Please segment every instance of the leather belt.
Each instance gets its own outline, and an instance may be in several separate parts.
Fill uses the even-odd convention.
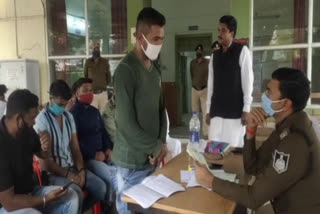
[[[192,86],[194,89],[200,91],[198,90],[202,90],[206,88],[208,86],[203,86],[199,88],[194,86]]]

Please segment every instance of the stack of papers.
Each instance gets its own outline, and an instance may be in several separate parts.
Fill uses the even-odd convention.
[[[193,159],[197,161],[201,164],[206,166],[209,169],[208,163],[207,162],[202,152],[201,154],[197,149],[198,148],[191,147],[193,146],[188,146],[187,148],[187,152]]]
[[[180,184],[173,181],[165,176],[161,174],[160,174],[156,176],[150,176],[144,179],[141,184],[136,185],[125,191],[124,190],[124,194],[130,197],[136,201],[139,205],[146,209],[150,207],[154,203],[158,200],[162,198],[166,198],[173,194],[173,193],[181,191],[185,191],[185,188]]]
[[[183,183],[187,183],[187,187],[194,187],[201,186],[211,191],[211,188],[209,188],[205,186],[203,186],[196,182],[195,171],[181,170],[180,172],[181,178],[181,182]],[[236,176],[236,174],[232,174],[224,172],[224,170],[211,170],[211,173],[216,177],[226,181],[235,182]]]

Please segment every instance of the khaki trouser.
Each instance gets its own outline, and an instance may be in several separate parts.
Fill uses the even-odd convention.
[[[108,101],[108,96],[106,91],[102,91],[101,93],[95,94],[94,95],[93,101],[92,101],[91,105],[97,108],[100,112],[101,114],[105,108],[106,105]]]
[[[200,112],[200,108],[201,109],[202,115],[202,131],[204,136],[208,136],[208,128],[206,122],[206,114],[207,96],[207,88],[206,88],[202,90],[197,90],[193,88],[192,89],[192,109],[193,113],[195,111]]]

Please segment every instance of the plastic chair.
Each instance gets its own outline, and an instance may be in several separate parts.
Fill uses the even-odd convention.
[[[40,187],[41,185],[42,187],[42,180],[41,175],[40,164],[36,157],[34,155],[33,157],[33,169],[34,171],[37,175]]]
[[[40,163],[38,159],[34,156],[33,157],[33,169],[35,173],[36,173],[39,180],[39,185],[42,186],[42,181],[41,174]],[[93,214],[101,214],[101,205],[100,201],[98,202],[93,206],[92,211]],[[83,195],[85,199],[87,196],[87,192],[85,191],[83,191]]]

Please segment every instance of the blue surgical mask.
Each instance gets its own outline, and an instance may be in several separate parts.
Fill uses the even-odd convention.
[[[49,106],[50,111],[54,114],[54,115],[59,116],[63,114],[65,110],[65,108],[58,105],[57,105],[55,101],[53,99],[53,103],[52,106]]]
[[[261,96],[262,102],[262,107],[265,112],[270,116],[274,116],[274,114],[280,112],[284,110],[282,109],[278,110],[274,110],[272,107],[273,102],[274,103],[278,103],[284,100],[285,99],[274,101],[273,101],[265,94],[267,93],[263,93],[262,98]]]

